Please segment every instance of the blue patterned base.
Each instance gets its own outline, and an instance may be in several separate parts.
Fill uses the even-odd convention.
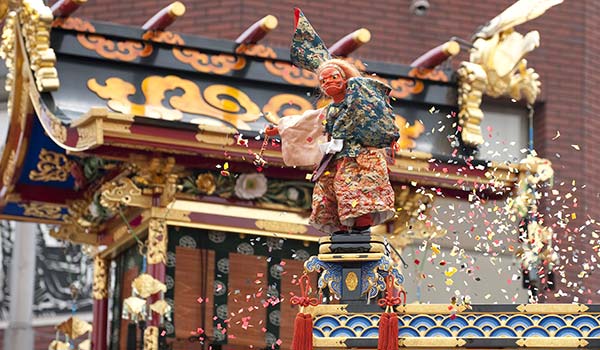
[[[359,282],[361,295],[363,295],[370,299],[376,298],[380,292],[385,291],[385,277],[391,274],[395,277],[395,281],[398,286],[402,284],[404,279],[397,266],[389,256],[383,256],[380,260],[363,262],[360,266],[361,270],[360,284]],[[312,256],[305,262],[304,267],[307,272],[321,272],[318,282],[318,288],[321,290],[327,287],[332,294],[339,299],[342,295],[343,266],[349,262],[325,262],[321,260],[316,256]]]

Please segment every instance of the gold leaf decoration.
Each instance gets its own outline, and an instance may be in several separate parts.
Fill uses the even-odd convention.
[[[29,55],[30,66],[34,73],[37,88],[40,92],[57,90],[60,85],[57,71],[55,67],[56,57],[54,50],[50,46],[50,34],[53,17],[51,9],[40,0],[23,0],[21,9],[19,12],[22,30],[25,40],[26,48]]]
[[[93,288],[92,295],[94,300],[100,300],[108,298],[108,268],[106,262],[106,260],[98,256],[94,257],[93,282]]]
[[[412,125],[407,122],[406,119],[399,115],[395,115],[395,122],[399,129],[400,134],[400,138],[398,142],[399,149],[413,149],[417,146],[415,140],[424,132],[425,128],[423,124],[420,120],[416,120]]]
[[[174,48],[173,53],[174,57],[181,62],[189,65],[196,70],[203,73],[210,73],[222,75],[230,72],[233,70],[241,70],[246,66],[246,62],[245,58],[226,54],[222,54],[214,55],[201,52],[195,49],[188,49]]]
[[[300,224],[296,224],[284,222],[275,221],[267,220],[257,220],[255,223],[256,227],[263,230],[275,232],[297,234],[301,234],[306,233],[308,229],[307,226]]]
[[[87,333],[92,331],[92,325],[74,316],[72,316],[62,323],[56,326],[56,330],[66,335],[71,339],[75,339]]]
[[[166,292],[166,285],[148,274],[144,273],[135,278],[131,285],[132,287],[139,296],[143,298],[147,298],[150,296],[159,292]]]
[[[114,40],[108,39],[101,35],[93,34],[78,34],[77,38],[80,44],[84,47],[95,52],[104,58],[129,62],[136,60],[136,59],[150,56],[153,52],[153,48],[151,44],[145,42],[129,40]]]
[[[203,92],[193,81],[171,75],[166,77],[156,76],[148,76],[141,82],[141,89],[146,101],[142,104],[133,103],[128,99],[138,91],[134,85],[117,77],[108,78],[103,86],[94,79],[88,80],[88,88],[102,98],[108,100],[108,106],[118,112],[152,118],[170,120],[181,120],[184,113],[196,114],[206,117],[193,119],[191,123],[203,124],[208,118],[215,118],[214,123],[225,126],[220,120],[228,123],[239,129],[250,130],[248,123],[258,120],[262,114],[260,108],[250,98],[246,93],[239,89],[228,85],[216,84],[206,87]],[[183,90],[182,94],[167,99],[167,92],[178,89]],[[169,103],[172,108],[165,107],[164,102]]]
[[[70,174],[71,163],[66,156],[66,155],[51,151],[42,148],[39,154],[39,160],[37,166],[37,170],[31,170],[29,174],[29,179],[33,181],[40,181],[44,182],[55,181],[63,182],[67,180]]]
[[[281,117],[296,114],[301,114],[305,111],[313,108],[312,103],[306,99],[297,95],[291,94],[279,94],[270,98],[268,102],[263,107],[263,111],[266,119],[270,122],[276,124],[278,123]]]
[[[16,170],[17,160],[16,152],[15,150],[11,150],[7,163],[7,165],[2,178],[3,184],[6,187],[10,186],[12,182],[13,177]]]
[[[161,263],[165,264],[167,257],[167,226],[165,220],[157,219],[152,219],[149,224],[148,232],[148,240],[147,245],[148,249],[147,256],[148,264],[156,264]]]
[[[20,207],[24,209],[23,215],[28,216],[47,219],[62,219],[62,207],[58,205],[53,204],[49,204],[38,202],[31,202],[24,204],[19,204]]]
[[[349,291],[355,291],[358,285],[358,279],[357,274],[351,271],[346,276],[345,281],[346,287],[347,287]]]

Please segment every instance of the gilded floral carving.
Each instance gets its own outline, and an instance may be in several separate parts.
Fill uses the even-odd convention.
[[[92,293],[93,299],[98,300],[106,299],[108,296],[108,267],[106,263],[106,260],[98,256],[94,257],[93,282],[93,289]]]
[[[148,230],[147,255],[147,260],[148,264],[156,264],[161,263],[166,264],[167,246],[167,226],[165,220],[159,219],[151,219]]]
[[[200,193],[208,195],[212,195],[216,189],[216,185],[214,175],[211,173],[202,173],[204,174],[199,174],[196,179],[196,184],[197,188]]]

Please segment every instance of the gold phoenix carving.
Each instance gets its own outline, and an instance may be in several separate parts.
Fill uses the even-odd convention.
[[[106,299],[108,296],[108,267],[105,259],[98,256],[94,257],[93,283],[93,289],[92,293],[93,299],[98,300]]]
[[[161,263],[166,264],[168,235],[167,234],[167,225],[165,220],[161,219],[151,219],[149,223],[148,233],[147,252],[147,260],[148,264],[156,264]]]
[[[51,151],[42,148],[39,154],[39,160],[37,166],[37,170],[31,170],[29,174],[29,179],[35,181],[44,181],[42,182],[54,181],[65,182],[68,178],[70,173],[71,163],[66,156],[66,155]]]
[[[482,94],[486,94],[493,97],[508,96],[515,100],[525,99],[529,105],[534,103],[540,92],[540,85],[539,76],[533,68],[528,68],[525,56],[539,46],[540,37],[538,31],[531,31],[524,36],[513,29],[518,25],[537,18],[550,8],[562,2],[562,0],[519,0],[490,21],[475,34],[469,62],[462,62],[461,66],[458,71],[459,81],[459,122],[462,128],[462,138],[465,143],[472,146],[483,144],[480,127],[483,114],[480,108]]]

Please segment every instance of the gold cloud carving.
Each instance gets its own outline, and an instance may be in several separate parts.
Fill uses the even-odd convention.
[[[226,74],[233,70],[241,70],[246,66],[246,62],[245,58],[226,54],[210,55],[194,49],[186,49],[174,48],[173,53],[174,57],[181,62],[189,65],[199,72],[218,74]]]
[[[300,114],[309,109],[313,108],[312,103],[305,99],[297,95],[291,94],[279,94],[270,98],[268,102],[263,107],[263,111],[266,119],[272,123],[277,124],[282,116],[286,116],[294,114]]]
[[[227,85],[215,84],[206,88],[201,92],[200,87],[192,81],[171,75],[166,77],[154,76],[149,76],[142,81],[141,87],[145,100],[144,104],[131,103],[129,96],[136,93],[136,88],[133,84],[116,77],[108,78],[103,86],[94,79],[88,80],[88,88],[102,98],[108,100],[108,106],[118,112],[159,119],[174,120],[180,120],[183,116],[182,112],[206,116],[229,123],[239,129],[247,130],[251,128],[246,123],[256,121],[261,115],[260,108],[252,101],[248,95],[241,90]],[[168,108],[163,105],[167,92],[176,89],[184,90],[182,95],[169,97],[168,102],[172,108]],[[191,123],[202,123],[202,119],[196,118]]]

